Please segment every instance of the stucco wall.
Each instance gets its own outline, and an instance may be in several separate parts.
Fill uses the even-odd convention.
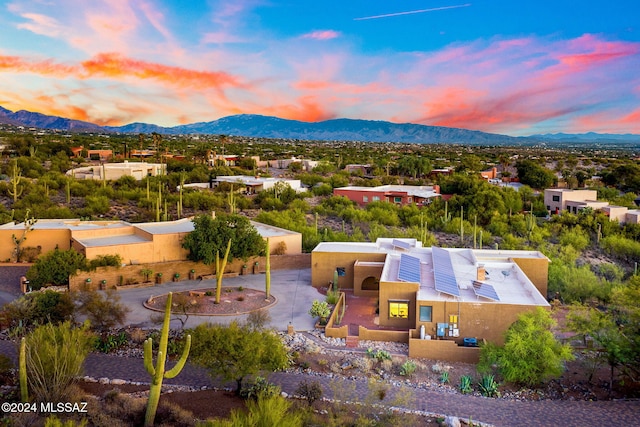
[[[379,296],[379,326],[410,329],[415,325],[416,313],[416,293],[420,287],[417,283],[395,282],[381,282]],[[409,309],[408,318],[389,318],[389,300],[409,301]]]
[[[513,258],[513,260],[521,269],[538,290],[543,297],[547,299],[548,283],[548,267],[549,261],[544,258],[537,259],[533,258]]]
[[[455,362],[470,363],[476,364],[479,361],[480,349],[476,347],[462,347],[457,345],[454,341],[444,340],[421,340],[418,338],[409,338],[409,357],[414,358],[422,358]],[[416,332],[412,330],[412,336]]]
[[[354,295],[356,296],[377,297],[379,290],[379,281],[384,266],[384,262],[367,263],[359,262],[359,260],[354,263],[354,279],[353,283],[354,289]],[[378,289],[372,290],[362,290],[362,282],[366,279],[371,277],[375,278],[378,282]]]
[[[311,255],[312,275],[312,286],[318,288],[327,286],[330,281],[333,281],[336,267],[345,267],[345,276],[339,277],[338,282],[340,288],[345,289],[353,289],[354,277],[354,264],[356,260],[363,261],[371,261],[384,262],[387,254],[381,253],[347,253],[317,252],[313,251]]]
[[[418,331],[424,323],[426,334],[436,338],[437,323],[449,323],[450,315],[458,316],[459,337],[451,338],[461,344],[465,337],[473,337],[479,341],[483,339],[500,345],[504,344],[504,333],[518,317],[522,313],[535,310],[537,306],[505,304],[497,303],[479,302],[431,301],[417,301],[417,310],[421,305],[432,306],[432,322],[420,322],[418,314],[416,318],[415,327]]]
[[[67,230],[49,230],[35,229],[30,231],[26,235],[26,240],[22,243],[21,248],[30,247],[41,247],[41,254],[44,254],[55,249],[57,247],[61,250],[66,250],[70,248],[70,232]],[[8,229],[0,229],[0,261],[14,260],[14,252],[15,246],[13,242],[12,235],[16,235],[16,238],[21,238],[23,233],[23,229],[16,230]]]
[[[110,267],[102,267],[93,272],[81,272],[77,275],[70,278],[70,290],[76,290],[85,285],[87,277],[91,279],[90,289],[99,289],[102,280],[107,280],[106,287],[110,288],[119,284],[121,275],[123,283],[144,282],[144,277],[140,272],[144,269],[152,270],[153,274],[150,280],[155,282],[156,273],[162,272],[162,282],[172,281],[175,273],[180,273],[179,281],[188,280],[191,269],[195,270],[195,277],[213,275],[216,266],[188,261],[174,261],[162,263],[149,263],[134,265],[128,265],[120,268]],[[271,270],[283,270],[297,268],[310,268],[310,257],[308,253],[295,256],[270,256]],[[247,268],[243,270],[244,260],[237,259],[227,265],[224,273],[243,274],[259,274],[264,273],[265,257],[254,257],[246,261]],[[258,266],[254,265],[258,261]]]

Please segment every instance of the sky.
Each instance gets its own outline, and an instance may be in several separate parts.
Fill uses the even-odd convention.
[[[13,111],[26,110],[113,126],[141,122],[167,126],[210,121],[234,114],[258,114],[311,122],[340,118],[362,119],[454,127],[518,136],[545,133],[640,133],[640,2],[636,0],[468,0],[341,0],[206,0],[89,0],[0,0],[0,106]]]

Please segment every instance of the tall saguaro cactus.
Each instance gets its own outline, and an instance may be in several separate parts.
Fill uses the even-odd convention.
[[[20,344],[19,357],[19,383],[20,387],[21,401],[26,403],[29,399],[28,398],[27,375],[26,370],[26,338],[22,337]]]
[[[221,291],[223,275],[227,264],[231,246],[232,240],[228,240],[227,246],[224,257],[221,261],[217,252],[216,257],[216,294],[215,303],[219,304],[221,300]]]
[[[191,336],[187,334],[186,343],[182,355],[174,367],[168,371],[165,371],[165,366],[167,355],[167,350],[169,327],[172,303],[172,293],[168,293],[164,319],[161,333],[157,357],[156,366],[153,365],[152,344],[153,346],[152,338],[148,338],[144,343],[144,364],[145,368],[152,378],[149,395],[145,420],[145,426],[153,426],[155,416],[159,401],[163,379],[165,378],[169,379],[173,378],[179,374],[185,365],[190,350],[191,342]]]
[[[265,287],[266,299],[267,301],[270,297],[271,280],[270,267],[270,251],[269,238],[267,238],[266,241],[265,268],[266,268],[265,283]]]

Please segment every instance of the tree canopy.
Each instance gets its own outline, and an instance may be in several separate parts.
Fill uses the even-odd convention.
[[[246,217],[235,214],[220,214],[214,218],[209,215],[203,214],[193,218],[194,230],[185,237],[182,246],[189,251],[188,258],[193,261],[201,261],[206,264],[211,264],[215,262],[216,258],[225,252],[228,242],[232,242],[229,258],[229,262],[235,258],[246,259],[251,256],[264,254],[266,245],[264,240]]]
[[[552,171],[549,170],[532,160],[523,160],[516,163],[516,168],[518,173],[518,177],[521,183],[536,189],[543,189],[551,187],[556,180],[556,178]]]
[[[538,307],[535,311],[521,314],[505,333],[505,345],[501,347],[491,344],[482,345],[478,371],[489,371],[491,366],[496,366],[500,373],[507,382],[529,385],[535,385],[561,375],[564,369],[564,363],[573,358],[570,346],[557,341],[550,330],[555,323],[548,310]]]
[[[253,328],[247,325],[241,325],[235,321],[229,325],[209,324],[203,324],[189,332],[192,337],[191,360],[207,369],[213,378],[221,377],[225,380],[233,380],[237,382],[237,393],[241,390],[243,380],[246,376],[256,374],[265,370],[273,371],[283,369],[287,366],[288,361],[286,349],[278,337],[272,331]]]

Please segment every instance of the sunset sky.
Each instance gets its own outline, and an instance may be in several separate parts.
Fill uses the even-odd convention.
[[[547,0],[435,0],[321,0],[220,0],[199,1],[107,0],[0,0],[0,106],[13,111],[27,110],[114,126],[140,121],[165,126],[213,120],[235,114],[260,114],[305,121],[348,118],[448,126],[514,135],[565,132],[640,133],[640,0]]]

